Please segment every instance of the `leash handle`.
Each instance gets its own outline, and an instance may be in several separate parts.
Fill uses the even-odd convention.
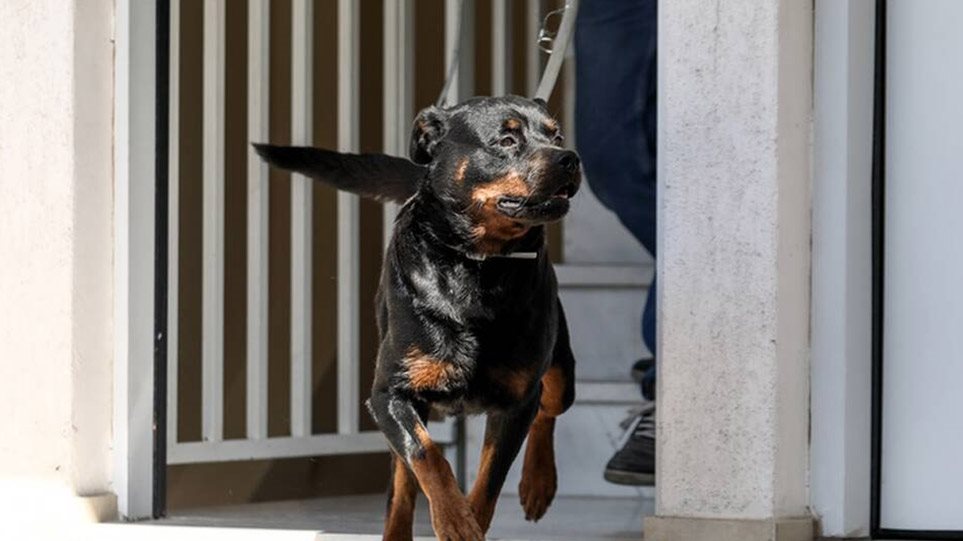
[[[557,35],[553,41],[550,55],[535,93],[534,99],[541,99],[547,102],[554,88],[570,42],[574,33],[574,27],[578,9],[579,0],[567,0],[562,17]],[[464,0],[458,0],[458,33],[453,54],[447,70],[447,75],[440,94],[436,102],[436,107],[443,108],[446,103],[450,87],[459,66],[464,19]]]

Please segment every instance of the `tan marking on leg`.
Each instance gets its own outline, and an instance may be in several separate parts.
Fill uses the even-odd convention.
[[[560,367],[556,366],[551,366],[541,379],[542,384],[541,409],[547,414],[554,417],[562,414],[565,409],[564,398],[566,387],[565,377]]]
[[[418,391],[443,389],[448,386],[455,374],[456,368],[450,363],[435,358],[425,354],[418,347],[412,347],[402,362],[409,384],[413,390]]]
[[[433,442],[424,426],[419,423],[414,426],[414,434],[423,447],[422,453],[410,459],[412,470],[418,482],[429,501],[432,525],[438,539],[461,539],[483,541],[484,535],[467,500],[458,487],[450,466],[437,445]]]
[[[530,371],[509,368],[499,367],[488,370],[487,376],[493,383],[501,388],[505,394],[517,400],[522,400],[532,389],[535,382],[533,375]]]
[[[475,516],[482,530],[487,532],[491,524],[497,501],[497,496],[493,498],[488,498],[488,481],[490,477],[496,449],[495,442],[486,439],[481,452],[478,471],[475,482],[468,497]]]
[[[522,506],[525,512],[526,520],[537,521],[544,515],[553,500],[557,487],[557,478],[554,453],[554,436],[555,418],[540,409],[529,431],[524,460],[521,480],[519,486],[519,495]]]
[[[410,541],[413,536],[413,520],[418,483],[404,461],[397,455],[394,459],[394,468],[392,484],[392,496],[385,521],[384,541]]]

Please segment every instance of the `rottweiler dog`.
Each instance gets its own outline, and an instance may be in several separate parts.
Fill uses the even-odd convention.
[[[553,441],[555,418],[568,409],[574,400],[574,361],[553,267],[547,254],[545,224],[562,219],[581,183],[580,160],[575,152],[563,148],[559,124],[549,115],[545,101],[512,97],[476,98],[448,108],[430,107],[420,112],[413,124],[409,160],[376,154],[345,154],[315,148],[256,145],[257,152],[272,165],[312,177],[343,190],[384,201],[402,202],[386,254],[377,297],[377,321],[380,339],[376,371],[368,408],[394,451],[393,479],[390,483],[384,540],[411,540],[414,506],[419,485],[428,499],[432,525],[439,540],[483,540],[508,470],[528,435],[519,493],[527,520],[542,518],[557,491]],[[477,480],[466,497],[459,489],[451,468],[425,426],[432,409],[448,415],[485,413],[487,421]]]

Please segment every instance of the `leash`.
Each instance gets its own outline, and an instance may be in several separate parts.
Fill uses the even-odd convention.
[[[568,0],[562,8],[549,12],[543,20],[538,37],[538,48],[550,55],[533,98],[542,100],[547,102],[555,86],[565,55],[574,32],[574,26],[578,10],[579,0]],[[436,106],[441,108],[445,106],[449,89],[459,66],[462,40],[464,19],[463,12],[464,0],[460,0],[457,7],[458,19],[458,35],[453,56],[448,67],[446,78],[439,96],[436,102]],[[558,15],[562,16],[557,33],[552,33],[546,29],[551,18]]]

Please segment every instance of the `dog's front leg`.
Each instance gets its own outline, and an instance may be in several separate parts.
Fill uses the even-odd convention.
[[[516,409],[506,412],[497,412],[489,413],[486,424],[486,429],[477,477],[468,498],[480,526],[486,533],[490,527],[499,494],[511,465],[516,457],[527,433],[537,410],[538,402],[536,393],[527,403]]]
[[[440,449],[432,440],[413,403],[407,398],[388,389],[375,391],[369,401],[369,409],[397,455],[403,459],[421,487],[429,502],[432,525],[438,539],[445,541],[484,541],[484,535],[475,518],[465,496],[460,492],[451,468]],[[386,540],[390,532],[386,531]]]

